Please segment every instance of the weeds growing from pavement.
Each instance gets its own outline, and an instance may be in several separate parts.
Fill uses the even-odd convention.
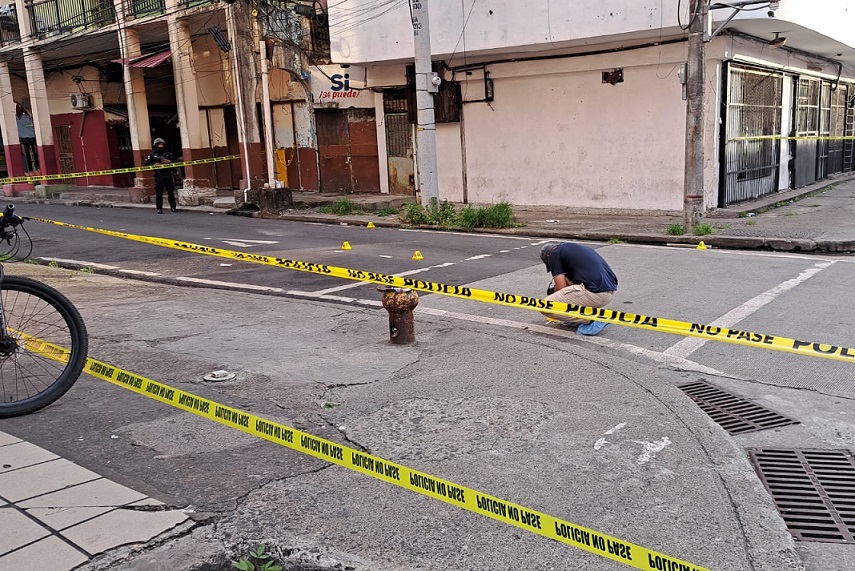
[[[513,227],[515,222],[512,208],[510,204],[506,202],[501,202],[492,206],[480,207],[467,206],[462,209],[459,214],[459,225],[464,228],[506,228]]]
[[[793,211],[792,211],[785,213],[785,216],[794,216],[798,215],[798,213]]]
[[[382,217],[394,215],[400,212],[400,208],[393,208],[384,208],[377,210],[374,214]]]
[[[757,224],[757,221],[752,219],[752,220],[747,221],[746,225],[750,225],[752,226]]]
[[[684,226],[680,224],[671,224],[667,227],[666,231],[668,235],[677,236],[683,235],[685,233]]]
[[[269,553],[267,553],[265,544],[262,544],[249,552],[248,557],[243,557],[237,561],[232,561],[232,567],[242,571],[283,571],[283,567],[274,561]]]
[[[608,242],[608,243],[613,245],[616,244],[620,244],[624,243],[624,241],[620,239],[616,238],[611,238]]]
[[[344,215],[349,215],[354,213],[354,203],[348,199],[342,199],[328,205],[323,205],[318,208],[318,211],[322,213],[333,214],[341,216]]]
[[[457,227],[469,229],[476,228],[507,228],[519,226],[515,221],[512,206],[505,201],[491,206],[479,207],[466,206],[458,212],[453,204],[446,201],[441,202],[433,197],[426,207],[413,203],[406,203],[401,219],[406,223],[413,225],[432,225],[444,228],[453,228]]]
[[[694,234],[698,236],[703,236],[713,234],[714,230],[710,224],[702,223],[695,226]]]

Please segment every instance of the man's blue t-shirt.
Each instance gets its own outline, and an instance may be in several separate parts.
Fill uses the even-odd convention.
[[[569,282],[575,284],[583,284],[588,291],[595,293],[617,291],[618,280],[613,271],[604,259],[593,249],[587,246],[570,242],[565,242],[560,244],[549,253],[547,268],[553,276],[564,275]]]

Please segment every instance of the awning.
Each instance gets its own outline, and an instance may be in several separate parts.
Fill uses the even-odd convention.
[[[129,58],[124,58],[111,60],[112,62],[130,66],[131,67],[152,68],[157,66],[171,58],[171,51],[167,50],[156,54],[145,54]]]

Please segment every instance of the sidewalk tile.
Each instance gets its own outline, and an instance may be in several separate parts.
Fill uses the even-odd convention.
[[[69,486],[96,479],[98,475],[67,460],[62,458],[10,472],[0,473],[0,496],[11,502],[16,502],[24,499],[59,490]]]
[[[58,456],[44,449],[24,441],[0,447],[0,473],[25,467],[30,466],[58,458]]]
[[[50,536],[35,543],[5,556],[0,556],[0,569],[7,569],[24,570],[37,568],[42,570],[59,571],[68,571],[87,561],[87,557],[83,554],[55,536]]]
[[[0,446],[4,446],[9,444],[13,444],[21,441],[21,439],[15,437],[4,432],[0,431]]]
[[[116,508],[104,506],[105,507],[56,507],[36,508],[26,509],[27,513],[55,530],[59,531],[93,518],[100,515],[108,512]]]
[[[35,508],[98,507],[115,507],[144,499],[146,495],[109,480],[101,478],[96,480],[18,503],[19,507],[26,509]]]
[[[145,542],[187,520],[188,516],[180,511],[146,512],[118,509],[89,521],[67,529],[62,532],[63,536],[93,555],[124,544]]]
[[[0,530],[4,530],[0,534],[0,554],[3,554],[11,550],[27,544],[49,535],[49,531],[31,520],[23,514],[11,507],[0,508]],[[12,568],[0,564],[0,568],[7,569]]]

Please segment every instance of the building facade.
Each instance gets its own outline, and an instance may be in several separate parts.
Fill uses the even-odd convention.
[[[315,56],[309,43],[323,7],[296,12],[294,2],[233,3],[205,0],[15,0],[0,7],[0,130],[4,142],[0,176],[11,177],[87,172],[141,166],[154,138],[162,138],[181,160],[202,162],[182,168],[181,204],[197,204],[215,195],[218,189],[240,189],[268,185],[318,189],[319,172],[308,61]],[[128,188],[132,199],[143,201],[153,185],[151,171],[81,177],[62,181],[75,186],[111,186]],[[6,195],[32,190],[34,183],[4,184]],[[47,193],[62,186],[34,184]],[[238,154],[239,160],[214,160]]]
[[[686,124],[683,63],[687,61],[690,0],[601,0],[597,2],[429,0],[433,68],[444,80],[436,97],[439,198],[458,202],[489,203],[503,200],[516,204],[559,206],[579,210],[680,211],[683,203]],[[705,48],[705,207],[716,208],[813,182],[853,168],[852,136],[855,131],[855,11],[846,0],[781,0],[777,2],[731,2],[742,10],[713,3]],[[412,91],[413,31],[407,2],[371,3],[346,0],[329,5],[331,58],[336,64],[364,69],[365,86],[377,92],[376,121],[380,126],[381,184],[389,192],[412,192],[406,181],[413,171],[413,104]]]
[[[222,190],[277,186],[337,193],[382,192],[416,197],[418,185],[413,27],[408,0],[256,0],[0,0],[0,177],[84,172],[139,167],[158,136],[184,160],[214,160],[183,168],[180,203],[198,205]],[[601,0],[597,2],[429,0],[433,70],[443,79],[434,97],[440,198],[458,202],[556,206],[584,211],[680,211],[683,203],[686,119],[684,74],[691,0]],[[855,168],[855,11],[847,0],[781,0],[777,2],[733,2],[711,5],[705,68],[705,207],[718,208],[790,188],[797,188]],[[153,185],[150,171],[81,177],[64,181],[71,185],[125,187],[133,200],[144,200]],[[35,182],[3,185],[6,195],[55,187]]]

